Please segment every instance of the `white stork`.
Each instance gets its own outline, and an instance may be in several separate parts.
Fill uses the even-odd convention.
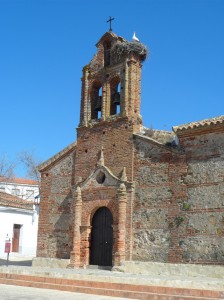
[[[133,37],[132,38],[133,42],[139,42],[139,40],[136,36],[134,31]]]

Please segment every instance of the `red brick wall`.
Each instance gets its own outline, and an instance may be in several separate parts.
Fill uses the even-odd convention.
[[[75,168],[75,181],[84,180],[90,176],[92,172],[96,169],[102,147],[103,147],[104,159],[104,164],[116,177],[120,178],[122,173],[123,167],[126,167],[127,179],[131,182],[133,171],[133,144],[132,137],[133,127],[127,118],[119,118],[112,122],[102,122],[92,128],[78,128],[77,153]],[[98,208],[104,206],[108,207],[112,213],[113,217],[114,240],[113,257],[114,257],[117,250],[117,242],[118,208],[117,191],[120,185],[107,183],[100,186],[94,179],[93,183],[82,189],[82,226],[87,226],[83,229],[81,247],[81,265],[89,263],[90,229],[86,228],[91,225],[93,215]],[[128,201],[127,208],[127,218],[126,223],[127,227],[126,254],[128,260],[130,257],[131,248],[130,239],[132,202],[131,193],[131,188],[127,192]]]
[[[78,182],[80,176],[85,180],[95,168],[100,157],[100,153],[102,146],[104,149],[104,158],[105,164],[118,178],[121,174],[123,167],[126,167],[127,175],[129,181],[132,181],[133,167],[132,165],[133,155],[132,134],[133,130],[133,126],[129,122],[127,118],[123,118],[108,122],[101,122],[92,128],[87,128],[83,127],[78,129],[77,151],[75,169],[76,176],[75,181]]]
[[[41,182],[41,190],[40,197],[41,195],[40,210],[38,234],[37,253],[38,257],[66,258],[70,258],[70,251],[72,250],[73,228],[73,204],[71,192],[72,178],[74,153],[70,153],[52,165],[42,173]]]

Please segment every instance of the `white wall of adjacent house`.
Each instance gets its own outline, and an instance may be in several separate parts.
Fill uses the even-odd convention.
[[[16,196],[19,197],[24,200],[30,201],[34,201],[36,196],[40,195],[39,194],[39,186],[37,185],[21,184],[10,182],[1,182],[0,180],[0,191],[8,193]]]
[[[0,206],[0,218],[1,222],[0,231],[0,257],[4,257],[8,255],[4,252],[5,248],[5,241],[7,236],[9,237],[12,243],[11,249],[12,253],[11,255],[26,256],[32,256],[32,257],[36,256],[37,237],[38,225],[38,206],[34,206],[33,211],[29,210]]]

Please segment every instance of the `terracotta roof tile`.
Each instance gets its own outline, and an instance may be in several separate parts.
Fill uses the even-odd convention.
[[[200,121],[194,122],[189,123],[177,126],[173,126],[173,129],[175,133],[186,130],[191,129],[198,128],[206,126],[221,124],[224,124],[224,115],[216,117],[207,119],[205,119]]]
[[[0,192],[0,206],[10,207],[24,209],[29,210],[33,210],[33,205],[34,203],[29,201],[23,200],[22,199],[18,197],[4,192]]]
[[[35,185],[39,185],[39,182],[35,180],[23,178],[12,178],[0,177],[0,182],[4,182],[13,183],[20,184]]]

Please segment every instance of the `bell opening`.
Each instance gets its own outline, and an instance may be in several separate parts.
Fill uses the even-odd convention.
[[[95,83],[92,88],[91,95],[91,119],[100,119],[102,116],[102,85],[101,87],[100,83]]]
[[[119,78],[118,77],[115,81],[111,82],[111,115],[114,115],[121,114],[121,107],[120,94],[121,96],[120,89],[121,89],[120,86]]]

